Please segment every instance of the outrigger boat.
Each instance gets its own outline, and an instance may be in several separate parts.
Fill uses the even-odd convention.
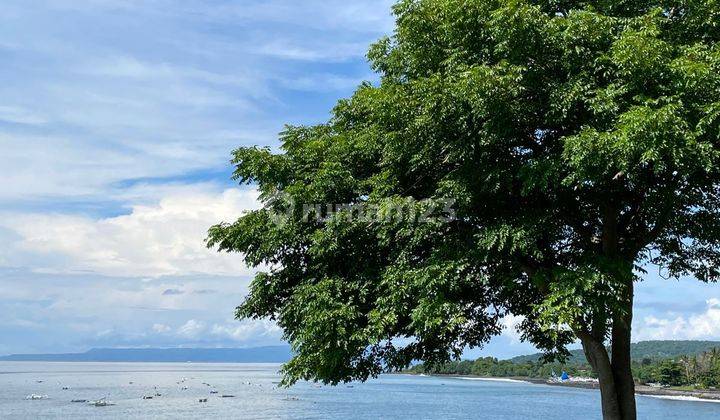
[[[98,407],[114,406],[116,404],[108,400],[107,397],[105,397],[94,401],[90,401],[89,404]]]

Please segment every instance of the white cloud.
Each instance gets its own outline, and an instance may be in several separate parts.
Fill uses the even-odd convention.
[[[159,333],[167,333],[171,331],[172,329],[171,327],[164,324],[155,323],[157,324],[153,324],[152,329],[154,332]]]
[[[217,1],[211,3],[195,0],[180,2],[169,0],[162,0],[151,2],[136,0],[87,0],[83,2],[72,0],[53,0],[53,5],[58,8],[67,9],[82,12],[91,7],[108,10],[130,10],[136,13],[141,12],[154,15],[175,16],[193,15],[211,22],[240,22],[244,24],[255,22],[286,24],[316,29],[324,29],[341,30],[349,32],[375,31],[379,28],[389,30],[391,26],[390,7],[396,0],[368,0],[351,2],[340,0],[246,0],[239,2],[233,0]]]
[[[117,200],[115,184],[129,179],[174,177],[225,167],[231,149],[244,144],[275,145],[284,123],[305,123],[325,119],[327,106],[319,117],[312,106],[296,106],[296,89],[345,97],[370,70],[328,65],[337,61],[363,62],[368,44],[390,28],[389,0],[353,2],[307,0],[303,2],[283,0],[232,2],[171,1],[163,0],[153,2],[112,0],[52,1],[29,5],[24,1],[7,0],[0,5],[0,36],[13,50],[0,74],[6,82],[0,88],[3,99],[0,120],[15,124],[0,136],[0,178],[4,180],[0,195],[0,204],[51,198],[95,200]]]
[[[517,344],[521,342],[521,335],[517,328],[523,322],[525,318],[522,316],[518,316],[511,314],[507,314],[501,321],[503,328],[502,336],[503,335],[510,339],[511,344]]]
[[[210,168],[224,169],[233,143],[238,146],[255,140],[260,143],[271,137],[268,131],[233,132],[232,138],[224,131],[212,135],[213,141],[190,143],[176,142],[136,144],[140,139],[128,140],[123,144],[100,144],[69,137],[4,133],[0,133],[0,147],[4,151],[0,156],[0,178],[4,181],[0,190],[0,205],[28,201],[41,203],[49,198],[68,200],[88,200],[98,202],[132,202],[132,195],[141,189],[178,189],[170,182],[163,185],[123,185],[125,181],[171,178],[187,172],[200,171]]]
[[[134,205],[130,214],[96,220],[82,216],[55,214],[5,214],[0,224],[14,232],[21,238],[15,246],[21,251],[57,257],[48,259],[36,258],[35,271],[60,272],[89,272],[114,276],[148,276],[200,274],[250,275],[252,271],[245,266],[240,255],[219,253],[205,247],[204,241],[209,226],[222,221],[233,221],[245,211],[258,208],[257,192],[253,190],[230,189],[219,193],[199,193],[191,187],[186,191],[179,189],[174,195],[166,196],[154,205]]]
[[[268,56],[281,59],[315,62],[323,62],[344,61],[361,56],[366,53],[368,46],[365,42],[338,44],[338,42],[332,43],[325,40],[314,40],[315,45],[298,45],[296,41],[277,39],[273,39],[253,48],[249,48],[249,52],[255,54]]]
[[[177,334],[182,337],[191,339],[196,338],[206,330],[206,323],[192,319],[189,320],[178,329]]]
[[[635,338],[639,340],[656,339],[718,339],[720,336],[720,299],[716,298],[711,298],[706,301],[707,307],[705,312],[689,316],[685,315],[679,315],[672,317],[663,318],[652,315],[644,317],[642,324],[637,326],[636,331]]]
[[[256,144],[275,147],[284,123],[306,124],[324,120],[337,97],[347,96],[370,73],[364,57],[368,44],[391,30],[390,5],[394,0],[259,0],[235,1],[49,0],[41,2],[6,0],[0,2],[0,50],[3,54],[0,117],[0,180],[0,332],[3,336],[1,351],[73,351],[95,346],[255,345],[254,334],[265,342],[279,342],[278,326],[264,322],[237,322],[227,320],[246,292],[250,274],[240,255],[221,254],[205,248],[203,240],[210,224],[236,219],[242,210],[257,206],[255,192],[224,189],[230,151],[237,146]],[[10,326],[23,324],[21,331]]]
[[[245,342],[249,340],[258,340],[269,339],[279,341],[282,336],[282,329],[276,323],[269,320],[244,320],[244,321],[228,324],[214,324],[211,330],[212,335],[228,338],[234,341],[241,342]]]
[[[287,88],[300,91],[308,91],[312,92],[337,90],[340,91],[349,91],[353,90],[365,80],[372,80],[376,79],[376,75],[368,73],[363,77],[346,77],[329,74],[322,74],[307,76],[301,76],[297,78],[280,80],[280,83]]]
[[[92,76],[109,77],[136,80],[147,82],[156,82],[165,83],[169,81],[176,83],[186,82],[198,82],[214,84],[224,86],[233,86],[246,88],[251,93],[256,93],[261,97],[267,92],[257,90],[264,87],[259,85],[256,78],[262,76],[248,69],[234,70],[228,73],[224,73],[195,68],[191,66],[182,66],[165,62],[159,62],[155,63],[141,60],[136,57],[124,55],[115,55],[92,61],[84,65],[79,71],[84,74]]]
[[[47,122],[44,118],[24,108],[9,106],[0,106],[0,121],[20,124],[33,125],[39,125]]]
[[[184,340],[202,340],[206,342],[242,344],[252,343],[256,345],[271,343],[277,344],[282,342],[282,330],[276,323],[269,320],[246,320],[215,323],[210,326],[204,320],[190,319],[175,329],[165,324],[153,324],[152,329],[154,334],[171,335]]]

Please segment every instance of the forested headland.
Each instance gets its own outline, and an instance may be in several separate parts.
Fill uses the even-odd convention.
[[[665,386],[698,389],[712,389],[720,386],[720,343],[704,341],[653,341],[633,344],[633,355],[632,366],[633,376],[638,384],[659,384]],[[415,373],[446,375],[471,375],[483,377],[505,377],[548,378],[554,373],[558,375],[565,370],[570,376],[596,378],[597,376],[585,359],[580,350],[572,351],[566,362],[545,362],[539,354],[518,357],[502,361],[492,357],[484,357],[473,360],[461,360],[435,365],[417,364],[408,371]]]

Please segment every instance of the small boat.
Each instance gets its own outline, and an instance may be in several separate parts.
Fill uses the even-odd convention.
[[[145,400],[153,399],[153,396],[149,395],[145,395],[147,396],[143,396],[142,399]]]
[[[101,407],[112,406],[117,405],[106,398],[101,398],[101,399],[94,401],[90,401],[89,404],[94,406],[97,407]]]
[[[48,399],[48,396],[46,395],[32,394],[29,395],[24,398],[27,400],[39,400]]]
[[[70,401],[72,402],[70,403],[86,403],[89,401],[85,399],[74,399]]]
[[[208,402],[208,398],[200,398],[199,401],[201,403],[206,403]]]
[[[210,394],[218,394],[218,391],[216,390],[212,390],[211,389]]]
[[[222,393],[221,398],[235,398],[235,395],[227,394],[223,394]]]
[[[67,386],[64,386],[63,385],[62,390],[68,390],[71,389]]]

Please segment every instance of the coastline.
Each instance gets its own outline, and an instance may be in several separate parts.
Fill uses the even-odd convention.
[[[636,385],[635,390],[637,395],[659,398],[677,400],[699,402],[711,402],[720,403],[720,390],[698,390],[690,391],[651,387],[646,385]],[[562,383],[548,382],[540,378],[520,377],[485,377],[473,375],[429,374],[423,374],[426,376],[472,380],[480,380],[502,382],[519,382],[542,385],[579,388],[586,389],[599,389],[598,383],[578,382],[568,382]],[[419,375],[415,373],[407,373],[413,375]]]

